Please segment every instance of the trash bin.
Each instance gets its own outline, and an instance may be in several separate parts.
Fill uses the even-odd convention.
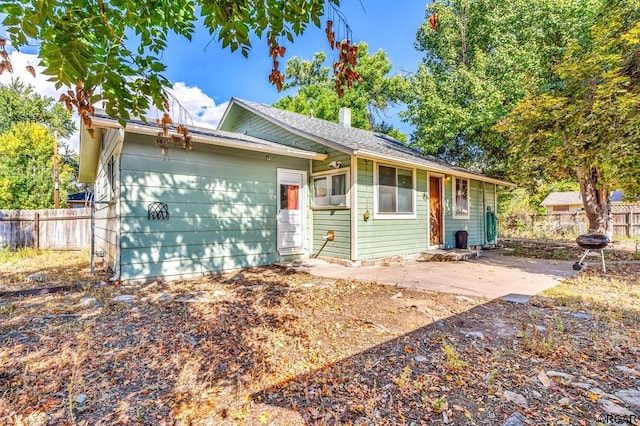
[[[455,232],[455,248],[458,249],[467,249],[468,233],[467,231],[462,230]]]

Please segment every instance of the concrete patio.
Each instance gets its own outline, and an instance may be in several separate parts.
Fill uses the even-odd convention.
[[[452,262],[436,262],[409,260],[402,260],[382,265],[355,267],[342,266],[317,259],[307,259],[295,267],[317,276],[357,280],[422,290],[443,292],[494,299],[501,298],[517,302],[524,302],[534,295],[557,284],[564,279],[576,273],[572,268],[573,261],[561,261],[534,259],[506,256],[499,250],[483,251],[478,258],[466,261]]]

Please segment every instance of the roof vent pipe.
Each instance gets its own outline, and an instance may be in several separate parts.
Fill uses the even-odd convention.
[[[346,107],[341,107],[339,111],[339,124],[345,127],[351,127],[351,109]]]

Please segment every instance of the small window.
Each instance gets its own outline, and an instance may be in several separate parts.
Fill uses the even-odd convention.
[[[377,185],[377,196],[378,206],[377,213],[382,214],[411,215],[415,214],[414,205],[414,198],[415,194],[414,187],[414,171],[410,169],[404,169],[381,165],[378,166]]]
[[[312,197],[313,207],[325,207],[329,208],[334,207],[348,207],[348,201],[347,197],[349,176],[349,171],[341,171],[336,173],[317,175],[312,177]]]
[[[469,179],[454,178],[453,180],[454,196],[454,218],[469,218]]]
[[[280,210],[299,210],[299,185],[280,184]]]
[[[115,181],[115,174],[114,157],[112,156],[109,160],[107,166],[107,172],[108,188],[109,194],[113,194],[114,193]]]

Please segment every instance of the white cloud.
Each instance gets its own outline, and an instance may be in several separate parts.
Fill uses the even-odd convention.
[[[185,120],[185,124],[208,128],[216,128],[229,102],[217,105],[213,99],[196,86],[188,86],[183,82],[176,82],[170,91],[179,104],[189,113],[190,119]],[[9,84],[11,80],[19,78],[23,83],[32,85],[36,93],[52,97],[57,101],[61,93],[65,93],[68,89],[64,87],[56,90],[54,83],[47,81],[48,77],[42,74],[43,67],[39,67],[39,58],[35,55],[14,51],[9,55],[13,68],[13,73],[4,72],[0,77],[0,83]],[[77,152],[79,145],[79,132],[75,132],[67,141],[71,149]],[[178,105],[171,105],[174,122],[179,111]],[[27,70],[29,64],[37,70],[35,79]],[[74,112],[73,119],[79,128],[79,116]],[[154,118],[159,114],[149,111],[148,118]]]
[[[176,82],[170,91],[173,96],[179,103],[189,114],[194,125],[199,127],[216,128],[227,106],[228,102],[218,105],[215,103],[214,99],[207,95],[198,86],[188,86],[183,82]],[[188,120],[186,124],[191,124]]]

